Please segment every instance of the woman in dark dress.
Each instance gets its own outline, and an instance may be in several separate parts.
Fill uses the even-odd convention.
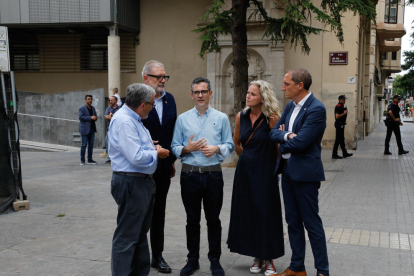
[[[276,167],[278,151],[277,145],[269,141],[269,132],[275,125],[280,117],[278,103],[270,84],[265,81],[259,80],[250,83],[246,98],[246,108],[237,115],[234,137],[233,139],[239,159],[235,173],[232,200],[229,232],[227,244],[231,252],[254,257],[253,264],[249,270],[253,273],[260,273],[264,268],[266,276],[277,273],[272,260],[284,256],[284,245],[281,203],[278,185],[278,177],[274,173]]]

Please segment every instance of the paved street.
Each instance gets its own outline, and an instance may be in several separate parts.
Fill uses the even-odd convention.
[[[110,193],[111,169],[98,154],[104,151],[95,151],[94,158],[100,165],[79,166],[79,149],[47,145],[43,146],[51,148],[22,148],[22,162],[23,184],[31,204],[30,210],[0,216],[0,275],[110,275],[110,255],[112,235],[116,225],[117,207]],[[323,160],[327,179],[320,188],[320,212],[326,231],[331,275],[414,275],[414,123],[406,122],[402,128],[403,144],[410,154],[399,157],[394,136],[391,141],[391,156],[384,156],[385,127],[382,122],[367,139],[358,142],[358,148],[353,157],[342,160],[331,160],[331,150],[323,150]],[[186,260],[185,213],[180,195],[179,177],[175,177],[170,188],[167,206],[166,223],[166,243],[164,257],[173,269],[172,275],[178,275]],[[230,253],[226,247],[234,169],[224,168],[225,185],[224,204],[221,215],[223,229],[222,244],[223,253],[221,261],[227,275],[250,275],[249,268],[253,258]],[[208,246],[205,219],[202,220],[201,268],[195,275],[211,275],[207,256]],[[289,264],[291,254],[289,242],[285,234],[286,255],[274,262],[278,271],[283,271]],[[311,250],[308,242],[306,262],[308,275],[316,275]],[[157,274],[157,270],[151,269],[151,275]]]

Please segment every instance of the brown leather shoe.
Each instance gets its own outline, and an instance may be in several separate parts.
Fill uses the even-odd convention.
[[[274,274],[269,276],[307,276],[306,271],[296,272],[293,271],[288,268],[284,271],[284,272],[280,274]]]

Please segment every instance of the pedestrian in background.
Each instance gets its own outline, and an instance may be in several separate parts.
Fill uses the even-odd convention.
[[[335,122],[336,136],[334,145],[332,153],[332,159],[340,159],[350,157],[354,155],[352,153],[348,153],[345,146],[345,138],[344,133],[348,111],[347,107],[345,105],[346,99],[345,95],[340,95],[338,98],[338,103],[335,107]],[[338,148],[340,145],[342,152],[343,156],[342,157],[338,155]]]
[[[118,93],[118,88],[114,88],[112,89],[113,97],[114,95],[117,99],[117,104],[120,108],[122,106],[122,102],[120,97]]]
[[[106,126],[107,133],[109,129],[109,127],[110,123],[113,116],[119,109],[120,108],[117,104],[117,99],[115,96],[111,96],[109,100],[109,106],[106,108],[104,116],[107,121],[107,128]],[[106,149],[108,151],[108,132],[107,134],[105,137],[105,141]],[[111,162],[109,155],[107,155],[108,157],[106,162],[104,163],[106,164],[110,164]]]
[[[149,131],[153,140],[154,140],[161,146],[166,149],[170,150],[177,113],[174,96],[164,90],[166,83],[169,79],[165,71],[164,65],[160,61],[150,60],[143,66],[142,76],[146,84],[152,87],[155,91],[155,107],[149,113],[147,118],[143,120],[143,124]],[[172,154],[164,159],[159,159],[156,171],[153,176],[156,186],[156,193],[155,200],[152,223],[150,230],[150,238],[152,257],[151,266],[155,268],[162,273],[171,273],[171,268],[164,259],[162,254],[164,250],[164,235],[165,219],[166,201],[171,182],[171,178],[175,176],[175,167],[174,163],[177,158]]]
[[[209,104],[213,92],[209,80],[205,78],[200,77],[193,80],[190,95],[195,104],[194,108],[180,115],[177,119],[171,148],[176,157],[182,160],[182,169],[180,179],[182,200],[185,208],[187,217],[186,234],[187,238],[188,258],[187,263],[180,272],[180,276],[189,276],[199,269],[201,203],[204,207],[204,212],[207,222],[207,227],[209,247],[208,257],[210,261],[210,266],[213,276],[224,276],[224,271],[220,263],[222,230],[220,216],[223,200],[223,188],[224,184],[221,163],[234,149],[230,124],[227,115],[212,108]]]
[[[409,151],[404,150],[401,140],[401,135],[400,128],[403,124],[401,121],[399,111],[400,111],[399,104],[401,100],[401,95],[394,95],[393,102],[388,105],[387,114],[385,122],[387,128],[387,132],[385,142],[385,146],[384,155],[390,155],[392,154],[389,149],[389,144],[393,131],[396,138],[398,149],[398,154],[400,155],[409,153]]]
[[[274,175],[278,158],[278,146],[269,137],[270,130],[275,126],[280,117],[278,103],[271,86],[267,81],[258,80],[250,83],[246,98],[246,108],[237,114],[233,141],[235,145],[235,150],[239,157],[234,179],[229,230],[227,243],[231,252],[254,257],[253,264],[250,268],[250,273],[260,273],[264,269],[267,276],[277,273],[273,260],[284,255],[284,237],[280,195],[278,184],[278,177]]]
[[[151,224],[156,188],[152,175],[156,170],[158,158],[166,158],[170,152],[158,145],[154,146],[149,132],[144,126],[141,120],[146,118],[155,104],[154,100],[155,90],[148,85],[135,83],[127,87],[126,103],[112,118],[108,132],[109,155],[111,159],[111,166],[113,171],[111,185],[111,193],[118,206],[117,225],[113,238],[111,263],[112,269],[112,275],[148,275],[150,270],[150,259],[147,234]]]
[[[80,153],[80,157],[81,161],[80,164],[81,166],[85,165],[85,157],[86,147],[88,147],[88,152],[87,156],[88,164],[95,165],[98,163],[92,159],[96,128],[95,122],[97,119],[96,109],[92,106],[92,102],[93,98],[92,95],[85,95],[85,105],[79,108],[78,116],[80,122],[79,127],[79,131],[82,137],[82,141]]]

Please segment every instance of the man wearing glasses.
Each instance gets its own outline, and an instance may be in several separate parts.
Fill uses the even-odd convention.
[[[142,76],[146,84],[155,89],[155,98],[154,107],[149,114],[147,119],[143,120],[143,124],[149,131],[154,142],[159,144],[163,148],[170,150],[175,122],[177,117],[177,113],[175,101],[173,95],[164,91],[165,85],[169,78],[166,74],[163,63],[151,59],[143,66]],[[166,201],[171,181],[171,178],[175,176],[175,168],[174,163],[176,159],[172,154],[164,159],[159,159],[157,168],[153,176],[156,186],[156,195],[150,235],[152,254],[151,266],[155,268],[162,273],[171,273],[171,268],[164,259],[162,255],[164,248],[164,233],[165,219]]]
[[[170,152],[158,145],[154,145],[150,134],[141,121],[145,119],[153,108],[155,91],[151,86],[137,83],[128,86],[125,105],[112,117],[108,133],[108,153],[111,157],[111,165],[113,172],[111,184],[111,193],[118,206],[117,225],[113,238],[111,263],[112,269],[112,275],[148,275],[150,271],[150,257],[148,248],[147,233],[150,228],[154,204],[156,187],[152,175],[156,170],[158,158],[166,158]]]
[[[187,217],[186,233],[187,237],[188,258],[187,263],[180,272],[180,276],[189,276],[199,269],[201,203],[203,202],[205,216],[207,221],[209,248],[208,257],[211,263],[210,268],[214,276],[224,276],[224,271],[219,262],[221,254],[221,222],[219,217],[223,201],[223,177],[220,163],[234,150],[230,123],[226,114],[218,111],[208,105],[212,95],[210,80],[200,77],[193,80],[190,94],[195,104],[194,108],[180,115],[177,119],[171,148],[174,155],[182,161],[182,168],[180,180],[181,186],[181,194]]]

